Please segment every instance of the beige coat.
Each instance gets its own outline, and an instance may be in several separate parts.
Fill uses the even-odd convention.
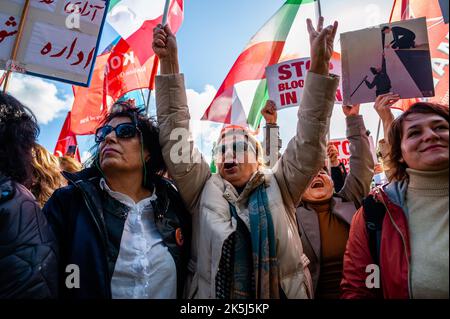
[[[189,112],[185,91],[183,74],[157,76],[156,82],[156,92],[157,114],[160,127],[160,142],[169,173],[176,183],[181,195],[193,217],[192,259],[189,266],[194,275],[189,284],[190,288],[185,295],[190,298],[215,298],[215,280],[222,251],[223,242],[236,229],[236,220],[232,218],[229,209],[229,202],[236,203],[237,212],[248,227],[248,196],[260,183],[265,183],[274,225],[281,287],[288,298],[312,298],[312,284],[296,223],[295,210],[310,181],[322,166],[326,155],[326,137],[339,79],[333,76],[323,76],[308,72],[301,104],[299,110],[296,136],[290,141],[284,153],[272,170],[262,170],[255,172],[240,197],[231,185],[217,174],[211,174],[208,165],[194,145],[192,139],[179,141],[175,129],[189,129]],[[171,158],[179,149],[190,150],[182,153],[182,158],[177,158],[178,163],[174,163]]]

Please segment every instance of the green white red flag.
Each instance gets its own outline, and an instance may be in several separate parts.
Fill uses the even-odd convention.
[[[267,84],[265,70],[267,66],[290,60],[309,56],[309,37],[306,25],[306,19],[310,18],[316,22],[318,4],[317,0],[287,0],[275,14],[252,38],[244,50],[237,59],[202,118],[202,120],[208,120],[221,123],[247,126],[254,130],[258,127],[261,119],[260,112],[268,98]]]

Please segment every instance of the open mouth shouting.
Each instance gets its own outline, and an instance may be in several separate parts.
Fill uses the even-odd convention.
[[[320,180],[316,180],[318,181],[314,181],[311,186],[312,189],[316,188],[320,188],[324,187],[324,183]]]
[[[230,174],[235,173],[237,170],[237,164],[234,162],[230,163],[224,163],[224,169],[225,173]]]

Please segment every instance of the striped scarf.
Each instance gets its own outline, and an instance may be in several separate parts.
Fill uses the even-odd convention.
[[[230,204],[231,215],[237,219],[237,228],[233,238],[233,246],[234,257],[231,296],[232,299],[276,299],[280,298],[280,288],[278,274],[278,262],[276,254],[276,243],[273,223],[264,184],[262,184],[250,195],[249,202],[249,211],[250,233],[244,223],[239,217],[234,206]]]

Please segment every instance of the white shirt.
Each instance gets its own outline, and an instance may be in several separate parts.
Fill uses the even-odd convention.
[[[104,190],[112,197],[130,208],[125,223],[121,240],[119,254],[115,266],[111,283],[112,299],[175,299],[177,295],[177,285],[176,266],[174,260],[163,241],[155,223],[153,209],[151,202],[157,198],[154,190],[152,196],[144,199],[136,203],[127,195],[110,190],[103,177],[100,182],[100,186]]]

